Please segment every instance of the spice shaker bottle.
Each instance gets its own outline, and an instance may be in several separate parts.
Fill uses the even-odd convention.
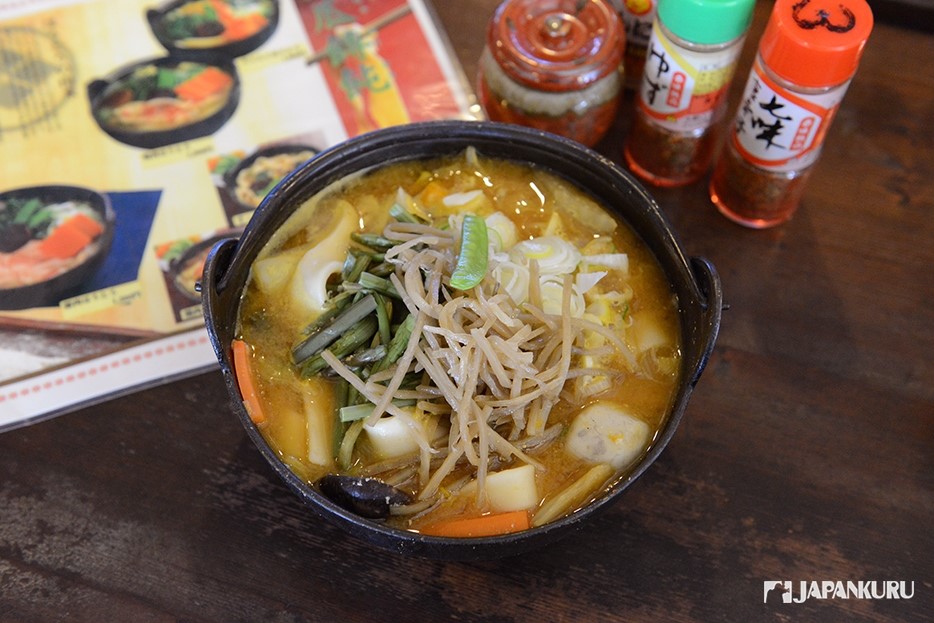
[[[487,42],[479,63],[478,100],[490,120],[515,123],[566,136],[592,147],[601,139],[615,119],[622,80],[622,56],[626,37],[619,16],[606,0],[507,0],[498,6],[488,27]]]
[[[751,18],[754,0],[659,0],[632,125],[624,147],[624,157],[630,169],[643,180],[659,186],[678,186],[690,183],[701,177],[709,167],[719,135],[719,127],[726,111],[728,91]]]
[[[873,24],[873,15],[865,0],[777,0],[765,30],[738,109],[732,131],[714,169],[710,186],[710,197],[721,213],[740,224],[755,228],[764,228],[780,224],[790,218],[798,207],[807,180],[819,156],[826,133],[853,76]]]
[[[625,32],[625,48],[623,60],[624,70],[624,87],[631,90],[637,89],[640,84],[646,57],[646,52],[652,29],[652,25],[656,14],[657,0],[614,0],[613,3],[623,23]]]

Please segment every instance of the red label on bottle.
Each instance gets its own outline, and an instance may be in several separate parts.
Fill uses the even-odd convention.
[[[776,171],[801,169],[813,163],[817,158],[828,126],[846,90],[846,85],[816,94],[805,94],[794,92],[770,79],[757,61],[747,83],[735,121],[732,143],[747,160],[761,167]]]
[[[675,43],[665,35],[656,21],[646,54],[646,61],[639,92],[638,104],[642,111],[667,129],[684,132],[708,127],[725,104],[728,87],[742,46],[742,37],[729,46],[712,52],[693,50]]]
[[[680,108],[682,96],[683,96],[687,77],[683,72],[678,71],[673,74],[671,81],[669,85],[669,90],[666,102],[667,105],[673,108]]]

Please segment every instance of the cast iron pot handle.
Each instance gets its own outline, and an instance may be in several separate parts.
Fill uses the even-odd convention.
[[[215,296],[221,292],[221,284],[231,263],[231,259],[236,249],[238,238],[230,237],[218,241],[211,249],[206,259],[203,274],[203,279],[200,290],[203,297],[210,296]]]
[[[721,282],[716,269],[710,261],[701,257],[691,257],[690,262],[691,268],[699,287],[700,292],[703,296],[701,303],[703,311],[702,316],[702,323],[699,329],[699,337],[705,341],[696,366],[694,375],[690,382],[692,387],[696,385],[713,350],[719,331],[723,303]]]

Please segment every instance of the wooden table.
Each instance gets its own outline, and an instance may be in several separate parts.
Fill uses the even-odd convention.
[[[782,228],[748,231],[721,218],[708,201],[705,183],[655,194],[690,254],[706,256],[720,269],[727,304],[718,345],[673,442],[643,478],[607,513],[552,547],[516,558],[483,563],[444,563],[408,558],[374,548],[315,518],[284,487],[248,441],[230,410],[220,373],[212,372],[114,400],[0,435],[0,621],[772,621],[929,621],[934,619],[934,462],[934,90],[934,35],[878,22],[797,216]],[[905,581],[912,599],[808,599],[801,604],[764,603],[765,581],[793,581],[797,598],[800,581]],[[473,77],[494,0],[434,3],[468,76]],[[616,160],[626,117],[599,148]],[[759,2],[750,37],[761,33],[771,3]],[[752,61],[749,44],[738,73],[741,83]]]

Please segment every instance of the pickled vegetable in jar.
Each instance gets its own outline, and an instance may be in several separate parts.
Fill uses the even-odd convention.
[[[489,119],[532,127],[568,137],[589,146],[596,145],[615,120],[622,81],[622,59],[625,43],[625,34],[618,14],[606,0],[507,0],[497,8],[489,25],[486,45],[481,57],[477,89],[480,102]]]

